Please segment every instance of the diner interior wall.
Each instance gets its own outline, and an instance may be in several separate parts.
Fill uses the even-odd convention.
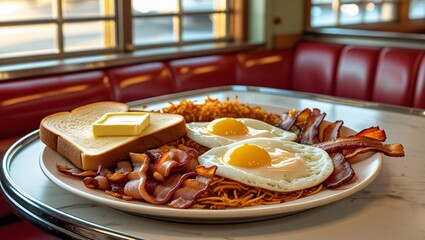
[[[289,47],[303,34],[304,14],[304,1],[296,0],[249,0],[249,13],[250,17],[249,26],[249,39],[254,42],[264,42],[268,48],[276,48]]]

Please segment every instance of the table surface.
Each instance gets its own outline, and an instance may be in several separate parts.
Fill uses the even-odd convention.
[[[259,105],[270,111],[283,108],[290,109],[318,108],[325,113],[327,121],[344,120],[344,125],[358,131],[371,126],[379,126],[387,132],[387,143],[402,143],[405,149],[406,156],[402,158],[384,157],[381,171],[375,180],[364,189],[341,200],[325,205],[274,219],[244,223],[208,224],[181,223],[151,219],[123,212],[75,195],[61,188],[46,178],[39,166],[39,157],[45,147],[38,138],[38,133],[34,132],[23,138],[10,148],[4,157],[0,174],[3,194],[20,215],[41,228],[61,238],[118,239],[295,239],[410,239],[425,239],[425,162],[423,158],[425,151],[424,139],[425,133],[425,111],[421,110],[303,93],[263,88],[236,86],[229,86],[192,91],[129,103],[136,110],[146,103],[149,109],[157,109],[168,105],[168,101],[177,102],[182,99],[202,101],[208,96],[224,100],[227,96],[233,99],[237,96],[240,102]]]

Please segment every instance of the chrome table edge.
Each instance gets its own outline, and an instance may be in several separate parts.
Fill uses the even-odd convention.
[[[122,233],[113,231],[102,226],[76,218],[46,205],[25,193],[20,187],[15,184],[12,178],[9,174],[9,170],[11,162],[14,156],[22,149],[33,142],[39,139],[39,130],[36,130],[22,138],[12,145],[5,154],[2,163],[0,171],[1,188],[3,196],[15,211],[15,213],[47,232],[61,239],[141,239],[139,238]],[[28,179],[31,179],[29,174]]]

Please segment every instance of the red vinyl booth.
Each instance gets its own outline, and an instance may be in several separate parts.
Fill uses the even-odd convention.
[[[334,81],[340,55],[343,45],[335,44],[311,42],[306,42],[296,46],[294,55],[292,73],[292,90],[323,94],[332,95],[333,93]]]
[[[237,85],[259,86],[283,89],[290,89],[291,78],[292,56],[293,54],[291,50],[286,49],[284,50],[256,51],[241,53],[236,55],[238,63],[237,70]]]
[[[345,46],[341,53],[335,83],[335,96],[365,100],[370,100],[375,74],[380,48],[352,46]]]
[[[115,99],[121,102],[127,102],[161,95],[168,94],[173,92],[173,81],[171,71],[165,63],[159,62],[152,63],[146,63],[122,67],[118,67],[107,70],[106,73],[110,80],[112,87]]]
[[[168,63],[172,70],[174,78],[174,87],[177,92],[197,89],[202,88],[228,85],[232,85],[236,83],[236,59],[235,55],[218,55],[214,56],[210,56],[173,60]]]
[[[413,107],[425,109],[425,53],[422,58],[421,62],[419,65],[419,69],[417,77],[415,90],[413,102]]]
[[[376,73],[372,95],[372,101],[406,106],[411,106],[413,99],[414,90],[416,82],[416,78],[418,71],[419,63],[424,52],[409,49],[385,48],[381,51]]]

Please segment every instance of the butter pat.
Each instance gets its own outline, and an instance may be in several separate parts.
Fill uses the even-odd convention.
[[[102,136],[130,136],[137,135],[141,134],[143,130],[149,126],[150,122],[150,117],[149,113],[143,112],[113,112],[111,113],[106,113],[93,124],[93,135],[97,137]]]

